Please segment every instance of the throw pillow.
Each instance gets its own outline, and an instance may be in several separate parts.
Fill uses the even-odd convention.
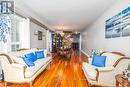
[[[34,53],[28,53],[30,54],[26,54],[25,57],[30,59],[32,62],[33,60],[33,62],[37,60],[37,58]]]
[[[29,58],[25,57],[22,57],[27,66],[30,67],[35,66],[34,62]]]
[[[44,50],[40,51],[36,51],[35,54],[38,60],[39,59],[46,57],[44,55]]]
[[[47,56],[47,49],[41,49],[38,51],[43,51],[45,59]]]
[[[99,67],[105,67],[106,60],[106,56],[102,56],[94,55],[92,59],[92,65]]]

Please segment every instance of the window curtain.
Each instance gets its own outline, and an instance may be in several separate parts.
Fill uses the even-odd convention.
[[[14,18],[12,19],[13,21],[12,27],[13,26],[11,34],[11,46],[12,44],[11,49],[12,47],[11,51],[17,51],[17,49],[24,48],[29,48],[30,46],[30,41],[29,43],[30,39],[29,40],[30,36],[29,38],[30,34],[29,27],[30,29],[29,25],[29,21],[30,22],[28,18],[25,18],[18,15],[14,15]]]
[[[7,16],[0,15],[0,53],[4,53],[2,52],[6,53],[11,51],[11,42],[12,44],[11,39],[11,29],[14,28],[13,24],[14,16],[16,15],[9,15],[11,16],[7,15]],[[30,25],[29,27],[30,22],[29,18],[20,18],[20,20],[22,20],[19,25],[19,29],[20,27],[19,32],[20,36],[19,34],[20,44],[20,48],[30,48]]]
[[[11,50],[10,44],[11,40],[10,36],[11,28],[11,24],[12,20],[11,22],[11,16],[7,15],[0,15],[0,52],[7,52]]]
[[[46,37],[47,41],[46,40],[47,44],[46,42],[47,45],[47,49],[50,53],[52,50],[52,38],[51,33],[48,29],[47,34],[47,39]]]
[[[21,21],[20,32],[20,41],[21,45],[20,43],[20,48],[30,48],[30,19],[28,18],[24,19],[23,19],[22,23]]]

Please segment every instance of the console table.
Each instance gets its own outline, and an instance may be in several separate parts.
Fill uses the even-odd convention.
[[[119,74],[115,76],[116,82],[116,87],[119,87],[119,83],[122,87],[130,87],[130,81],[129,83],[127,77],[126,79],[122,77],[124,77],[124,75],[120,74]]]

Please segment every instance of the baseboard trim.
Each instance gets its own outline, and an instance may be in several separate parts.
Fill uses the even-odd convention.
[[[90,57],[85,51],[81,50],[82,53],[84,54],[88,57]]]

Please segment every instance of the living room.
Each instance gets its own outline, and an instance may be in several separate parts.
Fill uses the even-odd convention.
[[[70,1],[62,0],[51,1],[47,0],[2,0],[0,3],[0,13],[1,11],[0,20],[0,87],[107,87],[120,87],[118,86],[126,87],[130,87],[130,56],[129,52],[130,48],[129,44],[130,34],[130,0],[107,0],[68,0]]]

